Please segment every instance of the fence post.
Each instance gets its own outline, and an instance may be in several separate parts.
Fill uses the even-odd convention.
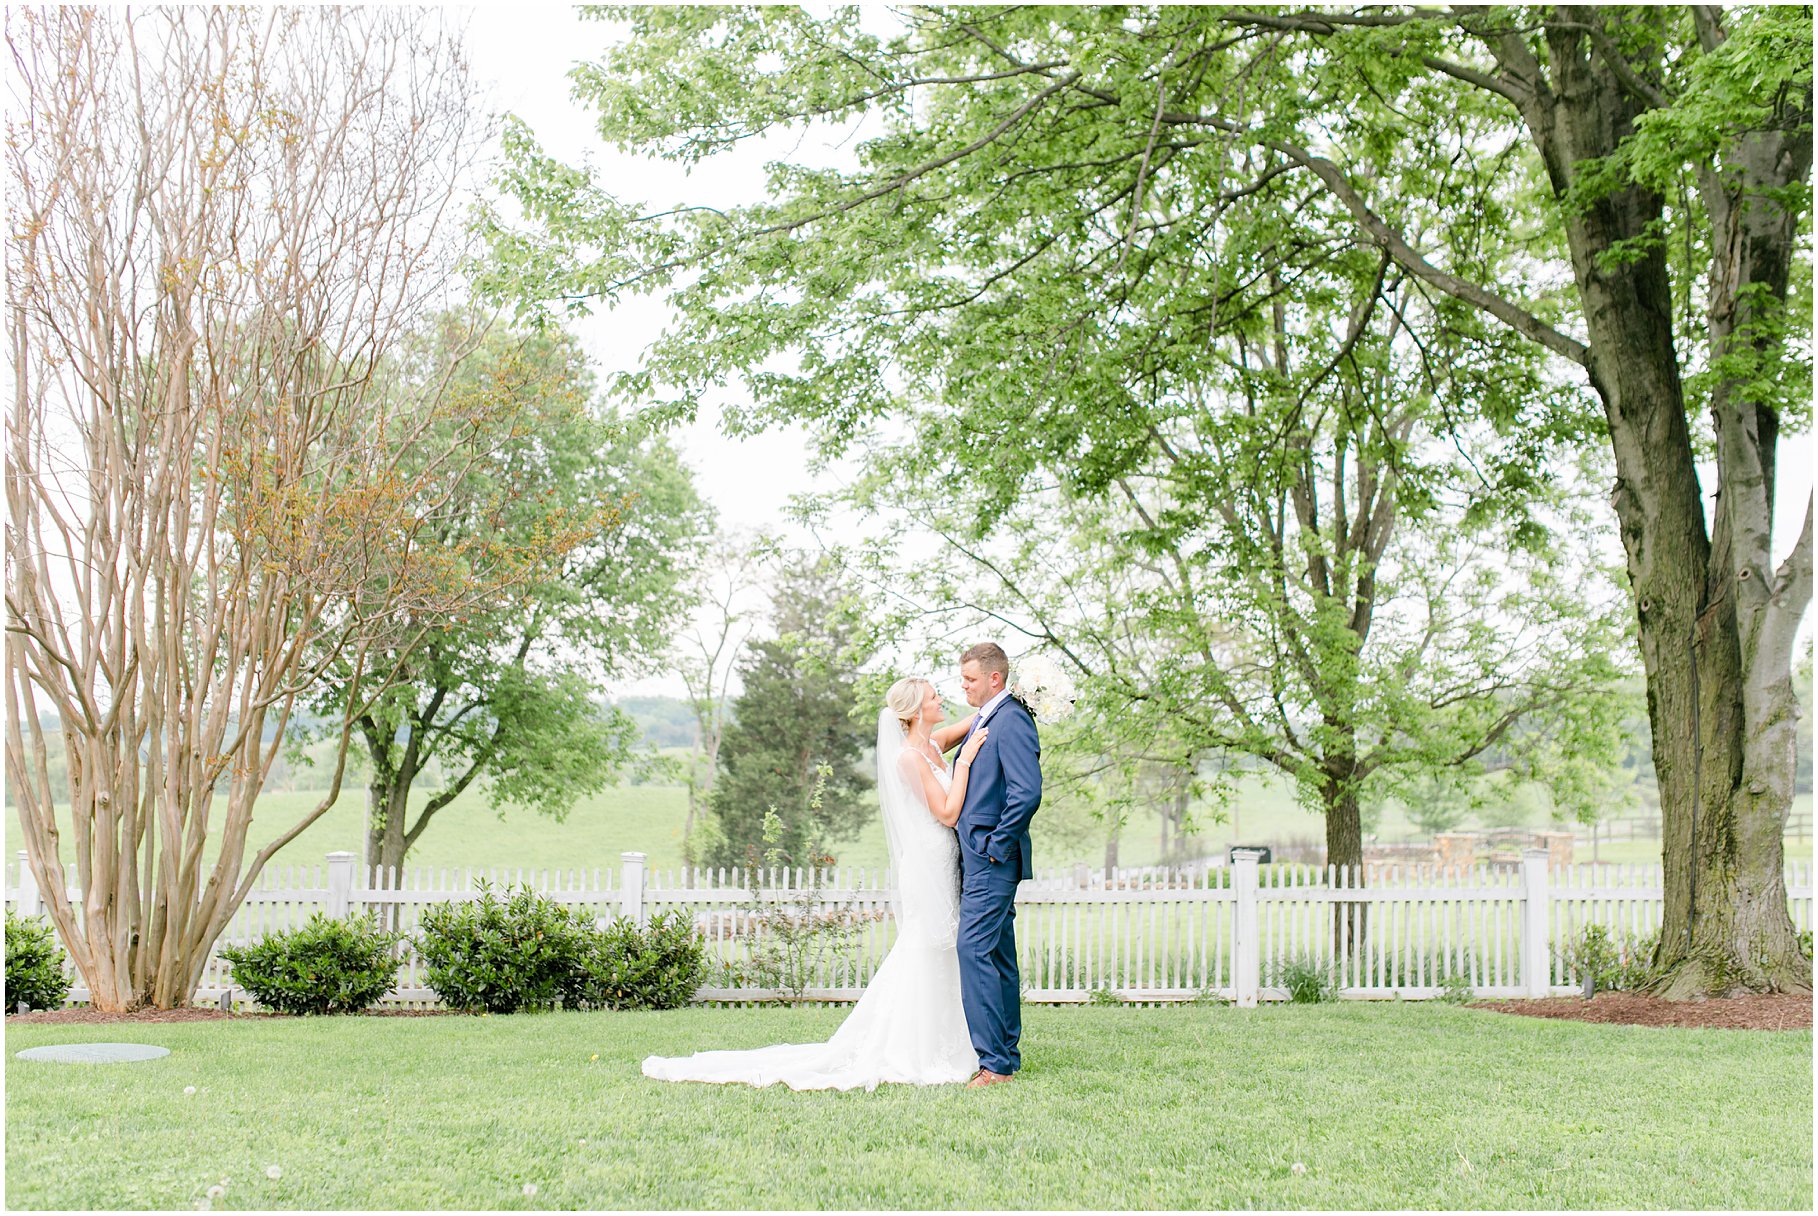
[[[19,875],[17,905],[19,914],[27,917],[37,915],[44,909],[35,875],[32,871],[26,850],[20,850],[17,855],[19,864]]]
[[[1232,852],[1232,885],[1235,895],[1233,923],[1233,978],[1235,1002],[1239,1007],[1255,1007],[1258,1002],[1260,970],[1257,899],[1259,886],[1259,851],[1240,849]]]
[[[646,854],[641,852],[623,852],[622,857],[622,891],[621,914],[641,926],[645,925],[645,913],[643,901]]]
[[[1522,862],[1523,890],[1524,894],[1521,957],[1522,986],[1527,997],[1546,997],[1550,989],[1549,947],[1550,895],[1548,880],[1548,854],[1545,849],[1523,849]]]
[[[346,851],[335,851],[327,854],[328,917],[343,918],[349,915],[354,873],[354,853]]]

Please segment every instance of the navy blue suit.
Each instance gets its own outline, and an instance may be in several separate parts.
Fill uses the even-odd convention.
[[[958,952],[962,1000],[973,1046],[983,1069],[1008,1075],[1020,1068],[1020,981],[1014,937],[1014,900],[1018,881],[1034,877],[1028,826],[1041,801],[1040,744],[1033,717],[1021,703],[1007,696],[984,722],[990,733],[971,765],[965,798],[956,826],[961,849],[961,893]]]

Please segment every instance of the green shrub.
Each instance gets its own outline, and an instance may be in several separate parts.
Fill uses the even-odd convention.
[[[1296,956],[1275,962],[1272,968],[1273,977],[1269,982],[1270,986],[1287,988],[1291,1003],[1320,1003],[1337,999],[1337,989],[1327,964],[1309,956]]]
[[[1470,1002],[1475,996],[1471,981],[1467,975],[1449,974],[1439,981],[1440,991],[1435,999],[1450,1004],[1464,1004]]]
[[[1448,978],[1456,976],[1462,979],[1483,972],[1477,965],[1473,950],[1468,947],[1456,948],[1420,951],[1397,949],[1379,963],[1372,959],[1364,974],[1366,983],[1377,984],[1377,966],[1381,968],[1381,987],[1410,988],[1429,986],[1444,986]]]
[[[1613,935],[1606,926],[1594,923],[1586,926],[1577,939],[1553,947],[1555,955],[1563,961],[1574,985],[1582,984],[1587,974],[1594,977],[1596,989],[1612,991],[1634,991],[1643,988],[1651,978],[1651,963],[1658,937],[1657,932],[1638,937],[1627,933]]]
[[[45,919],[21,917],[9,909],[4,914],[6,999],[9,1010],[22,1003],[32,1010],[61,1008],[73,983],[63,969],[64,953],[50,924]]]
[[[550,1008],[573,990],[595,932],[586,914],[548,898],[529,887],[508,888],[502,902],[482,880],[479,897],[470,901],[450,901],[425,908],[419,920],[417,953],[424,964],[425,982],[448,1007],[472,1012],[505,1013]]]
[[[708,976],[706,944],[685,911],[674,909],[652,919],[646,929],[621,916],[592,935],[563,989],[562,1002],[568,1008],[590,1007],[616,1009],[674,1009],[686,1004]]]
[[[1446,986],[1451,976],[1466,984],[1478,982],[1467,977],[1487,974],[1478,964],[1471,947],[1457,947],[1416,951],[1386,943],[1371,942],[1368,956],[1354,957],[1343,965],[1332,962],[1332,956],[1321,949],[1284,960],[1263,960],[1267,987],[1299,988],[1307,994],[1300,999],[1311,1000],[1316,978],[1326,993],[1319,1000],[1336,1000],[1347,986],[1395,990]]]
[[[1088,994],[1089,1004],[1101,1006],[1112,1006],[1125,1004],[1123,998],[1113,989],[1107,986],[1100,986],[1090,990]]]
[[[338,919],[317,913],[301,928],[271,934],[251,946],[222,948],[219,956],[229,964],[235,983],[249,991],[258,1003],[280,1013],[312,1015],[360,1012],[374,1004],[393,986],[399,962],[392,950],[404,935],[382,930],[371,916]]]
[[[767,898],[762,886],[763,869],[782,865],[792,859],[778,846],[785,829],[774,805],[764,813],[763,840],[769,847],[747,867],[749,899],[740,906],[748,949],[742,962],[726,967],[732,986],[772,990],[783,1001],[801,1002],[817,975],[849,969],[866,919],[857,909],[855,896],[830,909],[824,888],[833,859],[814,837],[805,846],[809,882],[786,899]],[[810,809],[818,807],[831,770],[825,763],[817,768],[817,777],[809,798]]]
[[[1802,952],[1808,959],[1812,958],[1814,949],[1813,940],[1813,934],[1811,930],[1806,930],[1798,934],[1799,945]]]

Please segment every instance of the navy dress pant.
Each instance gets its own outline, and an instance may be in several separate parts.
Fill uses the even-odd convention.
[[[1021,857],[1011,855],[995,865],[966,846],[962,835],[960,920],[957,944],[962,1001],[973,1045],[983,1070],[1010,1075],[1020,1068],[1020,981],[1014,935],[1014,900],[1021,873]]]

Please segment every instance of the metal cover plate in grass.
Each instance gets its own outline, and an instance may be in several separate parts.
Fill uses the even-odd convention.
[[[127,1062],[155,1059],[169,1054],[169,1049],[146,1044],[126,1043],[84,1043],[46,1046],[22,1050],[16,1053],[18,1059],[78,1063],[98,1063]]]

